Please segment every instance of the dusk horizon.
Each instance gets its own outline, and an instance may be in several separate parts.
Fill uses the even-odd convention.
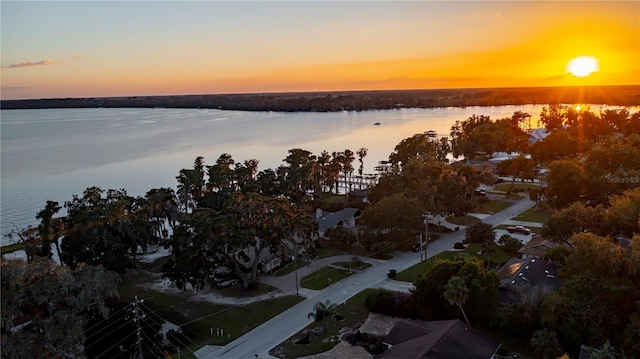
[[[136,96],[174,96],[196,94],[235,94],[444,89],[631,85],[640,84],[640,38],[634,36],[640,29],[638,2],[560,2],[556,1],[480,2],[216,2],[24,2],[2,1],[2,99],[74,98]]]

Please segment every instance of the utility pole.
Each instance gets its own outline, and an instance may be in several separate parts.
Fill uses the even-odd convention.
[[[294,245],[294,252],[295,250],[294,259],[295,276],[296,290],[296,296],[299,297],[299,287],[298,280],[297,265],[298,249],[298,245],[296,239],[293,239]]]
[[[140,304],[145,300],[139,299],[136,295],[132,303],[132,307],[131,311],[133,316],[132,320],[136,323],[137,338],[138,352],[138,359],[144,359],[143,349],[142,344],[142,335],[141,320],[145,318],[145,315],[140,308]]]
[[[426,239],[425,237],[424,254],[425,260],[428,260],[427,253],[429,237],[429,220],[431,216],[429,214],[425,213],[423,217],[424,217],[425,231]],[[420,250],[422,251],[422,242]],[[422,254],[421,257],[422,259]]]

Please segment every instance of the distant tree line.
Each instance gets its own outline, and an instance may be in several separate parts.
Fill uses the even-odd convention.
[[[71,98],[8,100],[0,101],[0,108],[5,109],[78,108],[202,108],[231,110],[297,112],[309,111],[319,112],[379,110],[402,108],[422,108],[517,105],[532,104],[562,104],[571,103],[634,106],[640,105],[640,85],[624,86],[558,87],[502,88],[467,89],[445,89],[321,92],[195,95],[110,97],[94,98]]]

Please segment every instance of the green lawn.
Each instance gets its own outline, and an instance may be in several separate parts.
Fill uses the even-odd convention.
[[[436,263],[438,259],[447,260],[453,260],[459,256],[464,256],[466,257],[473,256],[481,260],[485,260],[485,256],[477,254],[480,249],[478,245],[468,245],[466,250],[458,251],[445,251],[423,262],[417,264],[408,268],[403,271],[398,273],[394,279],[396,280],[408,282],[414,282],[414,281],[418,274],[425,274]],[[503,263],[510,259],[512,255],[503,251],[501,247],[495,245],[489,257],[489,260],[496,263]]]
[[[355,332],[365,321],[369,313],[364,304],[365,298],[376,290],[373,289],[366,289],[348,300],[346,304],[337,306],[335,312],[344,317],[344,320],[338,321],[333,318],[323,322],[314,322],[310,324],[304,329],[294,335],[283,342],[269,353],[274,356],[290,358],[294,358],[321,353],[332,349],[339,341],[338,335],[342,328],[349,328],[349,331]],[[293,342],[304,338],[306,332],[316,327],[322,327],[326,325],[327,331],[318,335],[310,334],[310,344],[302,345],[297,345]],[[323,341],[331,337],[334,340]]]
[[[167,258],[162,258],[150,264],[143,263],[136,272],[131,271],[125,275],[119,289],[120,298],[127,302],[136,296],[144,300],[144,304],[148,311],[156,314],[149,319],[158,322],[166,320],[182,327],[192,341],[185,343],[188,347],[182,350],[184,357],[189,358],[189,353],[209,344],[218,345],[224,345],[237,338],[299,302],[305,298],[292,296],[286,296],[262,301],[242,306],[221,305],[203,301],[192,301],[190,292],[167,293],[152,289],[142,288],[141,284],[150,283],[156,280],[156,276],[153,275]],[[250,297],[272,292],[274,288],[260,283],[254,291],[245,291],[239,286],[218,290],[220,294],[231,297]],[[211,328],[224,328],[224,337],[211,335]]]
[[[11,253],[18,250],[24,250],[25,246],[24,243],[14,243],[16,244],[12,244],[0,247],[0,254],[6,254]],[[54,250],[56,249],[51,249]]]
[[[306,276],[301,279],[300,285],[305,288],[317,290],[320,290],[328,286],[328,279],[331,279],[331,283],[335,283],[353,274],[346,271],[346,270],[329,267],[328,266],[322,268],[317,271]]]
[[[274,275],[277,276],[282,276],[290,273],[296,270],[296,264],[297,262],[297,268],[300,268],[307,265],[309,263],[307,262],[302,260],[298,260],[295,262],[290,263],[284,267],[276,271]]]
[[[451,216],[446,218],[446,221],[450,223],[462,226],[469,226],[481,221],[479,218],[472,216],[466,215],[464,216],[457,217]]]
[[[517,216],[511,219],[513,220],[529,222],[546,223],[552,215],[553,211],[547,210],[537,211],[535,206]]]
[[[332,264],[338,266],[339,266],[344,268],[348,270],[351,268],[352,264],[353,263],[349,261],[347,262],[337,262]],[[364,262],[361,262],[359,267],[355,269],[359,270],[363,270],[372,266],[372,264]]]
[[[472,212],[478,213],[493,214],[499,212],[512,205],[512,203],[504,201],[497,200],[493,200],[483,201],[476,200],[474,203],[474,207]]]
[[[413,282],[418,274],[425,273],[436,263],[438,259],[445,259],[452,260],[456,258],[461,252],[455,251],[447,251],[439,254],[425,261],[412,266],[398,273],[394,279],[396,280],[408,282]]]
[[[348,252],[337,249],[328,245],[323,245],[318,252],[317,257],[319,259],[345,254],[348,254]]]

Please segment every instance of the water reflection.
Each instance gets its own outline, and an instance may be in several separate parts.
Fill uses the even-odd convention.
[[[213,164],[221,153],[230,153],[236,161],[254,158],[260,160],[259,169],[274,168],[281,164],[289,149],[302,148],[317,154],[324,150],[330,152],[368,148],[368,154],[364,161],[365,173],[371,173],[379,160],[385,160],[401,139],[429,130],[447,134],[455,120],[463,120],[474,114],[490,115],[493,119],[511,116],[516,110],[532,114],[532,125],[537,122],[542,105],[450,108],[321,113],[290,113],[227,111],[202,109],[103,109],[3,110],[1,126],[1,214],[0,233],[6,233],[13,228],[12,222],[21,227],[35,222],[35,215],[49,199],[62,203],[90,186],[109,188],[126,188],[131,195],[142,195],[149,189],[176,185],[175,177],[181,168],[190,168],[196,156],[203,156],[206,164]]]

